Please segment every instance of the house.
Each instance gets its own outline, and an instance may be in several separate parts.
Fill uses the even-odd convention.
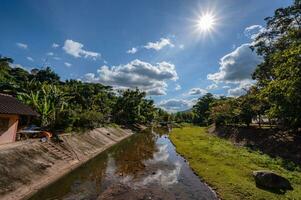
[[[38,116],[38,113],[36,112],[26,105],[22,103],[15,98],[9,95],[3,94],[0,93],[0,144],[8,143],[13,142],[16,140],[16,134],[18,130],[20,124],[19,123],[20,119],[25,117],[29,120],[31,117]]]

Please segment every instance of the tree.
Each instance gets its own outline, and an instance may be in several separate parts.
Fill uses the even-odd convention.
[[[203,124],[207,124],[211,121],[209,121],[210,111],[209,113],[210,108],[210,104],[214,102],[215,99],[211,93],[208,93],[202,97],[199,98],[197,102],[193,107],[193,112],[195,113],[195,117],[196,123]]]
[[[152,100],[149,100],[145,99],[146,93],[142,92],[137,89],[136,90],[132,90],[126,89],[128,90],[120,91],[121,95],[118,97],[113,111],[115,115],[114,117],[117,122],[123,123],[127,123],[132,124],[141,122],[142,123],[153,120],[155,115],[155,108]]]
[[[18,95],[18,99],[24,102],[29,105],[37,111],[40,115],[41,126],[45,127],[54,126],[59,118],[60,118],[60,113],[66,108],[68,104],[67,103],[68,99],[67,95],[62,92],[57,86],[53,85],[43,84],[40,90],[36,91],[31,91],[28,93],[21,93]]]
[[[38,70],[36,74],[35,73],[34,78],[36,81],[43,82],[51,83],[55,84],[59,83],[60,79],[60,78],[50,67],[46,67],[45,69]]]
[[[267,23],[266,31],[258,35],[253,47],[264,59],[262,63],[256,68],[253,78],[257,80],[257,86],[260,90],[261,99],[265,99],[270,104],[269,108],[266,112],[270,118],[277,118],[283,127],[297,129],[301,123],[301,102],[300,98],[301,92],[301,39],[301,0],[295,0],[294,4],[286,8],[281,8],[276,10],[274,16],[266,19]]]

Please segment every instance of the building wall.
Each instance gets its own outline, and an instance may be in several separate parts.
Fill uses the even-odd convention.
[[[2,126],[0,129],[0,144],[11,143],[9,142],[14,142],[16,138],[16,134],[18,126],[19,116],[17,115],[12,115],[0,114],[0,120],[4,120],[8,119],[7,127]],[[5,124],[6,123],[2,123],[1,125]]]

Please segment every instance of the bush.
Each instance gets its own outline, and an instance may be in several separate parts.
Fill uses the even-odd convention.
[[[99,127],[104,123],[104,117],[102,113],[96,111],[90,110],[92,111],[87,110],[89,111],[84,111],[80,113],[76,114],[79,116],[74,116],[77,118],[74,123],[73,126],[76,127],[81,127],[91,129]]]

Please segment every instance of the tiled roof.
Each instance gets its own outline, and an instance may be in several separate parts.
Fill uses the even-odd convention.
[[[39,114],[33,110],[28,106],[24,104],[15,98],[9,95],[3,94],[0,93],[0,114],[12,114],[23,115],[38,116]]]

